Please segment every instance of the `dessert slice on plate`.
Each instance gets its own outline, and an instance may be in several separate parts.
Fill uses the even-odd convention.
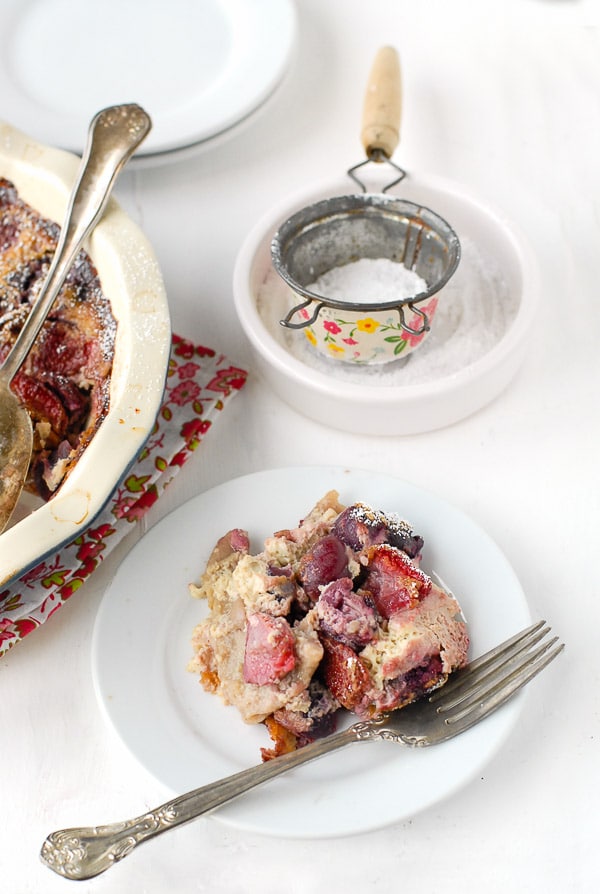
[[[360,503],[344,507],[336,491],[329,491],[295,528],[275,532],[257,555],[251,552],[248,534],[239,528],[228,532],[217,542],[200,582],[189,587],[193,596],[207,599],[209,614],[193,631],[194,656],[189,665],[207,691],[218,694],[226,705],[235,705],[246,723],[266,723],[275,746],[262,751],[265,760],[333,731],[341,708],[352,712],[360,718],[372,718],[403,707],[446,681],[450,673],[467,663],[468,635],[458,602],[419,568],[424,542],[407,521]]]

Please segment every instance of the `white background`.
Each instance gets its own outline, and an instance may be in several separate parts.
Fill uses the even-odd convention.
[[[251,370],[247,386],[231,404],[149,520],[149,524],[193,494],[230,478],[260,469],[299,464],[342,464],[390,473],[424,486],[468,512],[500,544],[519,576],[535,616],[546,617],[568,646],[563,656],[531,686],[524,718],[500,753],[473,782],[447,800],[395,827],[342,841],[287,841],[231,831],[214,818],[202,819],[143,846],[104,876],[77,886],[79,892],[305,892],[405,890],[457,892],[595,892],[600,871],[596,826],[600,793],[598,625],[600,614],[595,568],[600,518],[598,459],[600,188],[600,16],[597,3],[562,0],[516,0],[494,3],[331,0],[298,0],[298,47],[284,83],[259,114],[194,157],[167,167],[127,171],[117,186],[117,197],[152,240],[163,271],[176,332],[218,349]],[[252,369],[250,353],[233,311],[231,280],[236,251],[257,217],[287,194],[328,176],[336,177],[362,156],[358,134],[364,84],[376,49],[387,42],[399,48],[404,76],[404,106],[401,143],[395,159],[410,171],[450,178],[509,213],[529,237],[542,271],[541,309],[526,362],[511,386],[490,405],[462,423],[417,437],[377,438],[335,432],[298,415],[269,393]],[[169,794],[130,757],[100,715],[91,685],[90,642],[96,612],[119,559],[132,544],[131,538],[65,607],[0,661],[1,752],[0,875],[3,890],[20,894],[61,892],[76,884],[57,878],[37,860],[46,833],[65,826],[125,819],[164,801]],[[372,811],[386,793],[373,792]]]

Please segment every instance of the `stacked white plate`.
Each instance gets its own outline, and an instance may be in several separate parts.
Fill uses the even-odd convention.
[[[153,130],[134,159],[132,164],[156,164],[178,158],[230,130],[262,106],[276,88],[285,73],[295,40],[296,12],[291,0],[94,0],[77,3],[67,0],[3,0],[0,9],[0,89],[4,119],[45,142],[80,153],[90,116],[103,106],[134,101],[146,108],[153,120]]]

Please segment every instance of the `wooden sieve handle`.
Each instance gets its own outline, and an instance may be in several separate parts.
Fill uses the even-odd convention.
[[[382,152],[388,160],[393,154],[398,144],[401,112],[401,76],[399,58],[397,52],[393,47],[385,46],[378,51],[371,70],[364,101],[361,140],[368,158]]]

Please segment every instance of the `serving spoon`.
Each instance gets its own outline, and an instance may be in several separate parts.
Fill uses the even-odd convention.
[[[63,285],[67,275],[84,242],[102,215],[119,172],[153,127],[149,116],[138,104],[122,104],[103,109],[96,114],[90,123],[86,145],[76,181],[69,200],[66,216],[45,281],[11,350],[0,367],[0,533],[4,530],[18,501],[27,475],[33,449],[33,429],[30,416],[10,387],[13,380],[26,358]]]

